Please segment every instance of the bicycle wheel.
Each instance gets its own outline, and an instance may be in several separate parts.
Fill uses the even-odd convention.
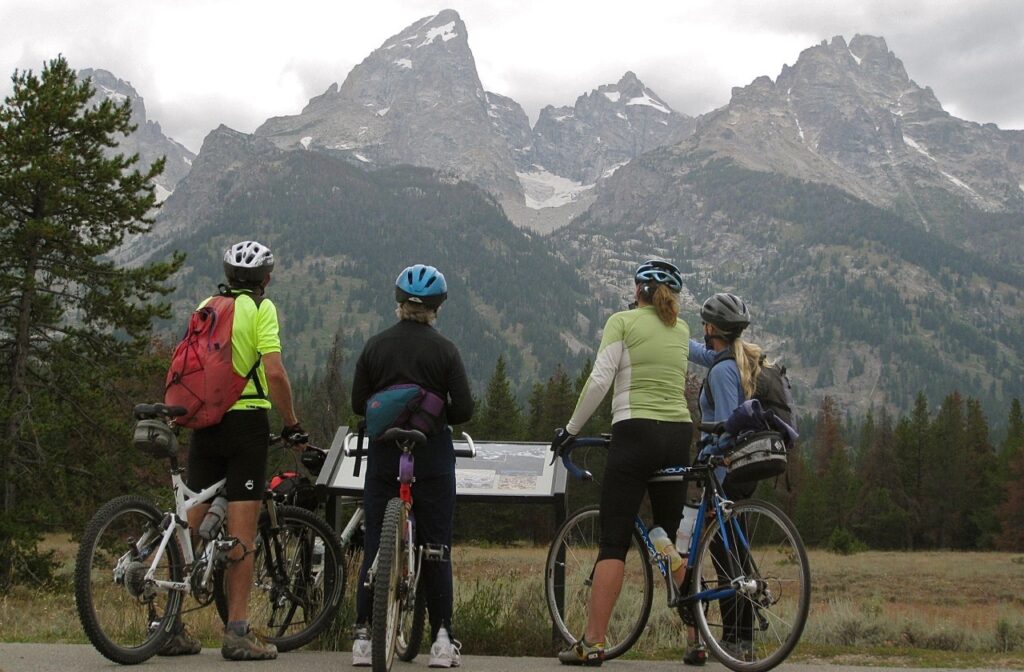
[[[807,619],[811,589],[809,564],[802,541],[794,525],[778,507],[760,500],[746,500],[735,504],[724,535],[716,520],[711,520],[702,537],[692,574],[689,594],[728,588],[742,574],[744,587],[721,600],[710,594],[706,600],[701,600],[693,611],[699,629],[712,654],[725,666],[735,671],[764,672],[783,662],[797,644]]]
[[[249,593],[248,610],[250,625],[255,632],[283,652],[295,649],[312,642],[333,620],[340,605],[345,580],[341,549],[336,534],[325,521],[303,507],[277,505],[278,527],[272,528],[266,511],[261,515],[254,557],[253,586]],[[220,568],[214,582],[214,596],[221,619],[226,623],[228,618],[226,569]]]
[[[398,634],[396,644],[396,652],[399,659],[405,662],[410,662],[417,656],[421,648],[426,612],[426,603],[422,586],[416,591],[415,604],[410,604],[408,600],[403,601],[403,607],[400,618]]]
[[[599,549],[599,510],[597,505],[581,509],[570,516],[557,532],[547,555],[545,578],[545,591],[549,611],[554,625],[567,644],[573,643],[583,635],[586,626],[594,569]],[[653,576],[645,545],[639,533],[634,530],[626,558],[623,586],[610,618],[605,640],[605,660],[612,659],[626,652],[642,634],[650,614],[653,596]]]
[[[394,498],[388,502],[384,516],[374,579],[371,630],[373,672],[389,672],[396,652],[396,642],[404,597],[403,582],[408,575],[406,564],[406,548],[404,537],[408,514],[402,499]]]
[[[145,580],[162,538],[162,514],[149,500],[136,496],[121,496],[102,505],[88,524],[77,554],[74,578],[77,611],[85,633],[97,650],[108,659],[121,664],[137,664],[155,655],[171,636],[173,626],[180,613],[183,592],[159,588]],[[171,539],[155,566],[154,579],[168,581],[181,581],[183,573],[182,555],[176,539]]]

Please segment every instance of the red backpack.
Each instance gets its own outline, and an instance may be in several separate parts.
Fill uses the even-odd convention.
[[[185,335],[175,349],[166,378],[164,404],[186,407],[188,413],[175,419],[176,424],[193,429],[199,429],[219,423],[224,415],[241,397],[249,378],[256,382],[257,398],[265,398],[257,373],[261,358],[259,356],[246,376],[239,376],[233,369],[231,340],[235,303],[235,296],[221,294],[213,297],[203,306],[192,313]]]

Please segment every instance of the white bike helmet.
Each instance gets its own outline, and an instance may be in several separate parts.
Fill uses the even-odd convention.
[[[223,262],[225,275],[229,282],[246,284],[261,283],[274,269],[274,258],[269,248],[257,241],[243,241],[233,245],[226,250]]]

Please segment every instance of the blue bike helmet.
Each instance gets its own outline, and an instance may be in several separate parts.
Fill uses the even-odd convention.
[[[676,266],[668,262],[659,260],[647,260],[639,266],[635,274],[635,284],[665,284],[672,292],[679,293],[682,287],[682,275]]]
[[[447,299],[447,285],[443,274],[431,265],[417,264],[403,270],[396,280],[396,302],[401,303],[408,301],[434,308],[438,307]]]

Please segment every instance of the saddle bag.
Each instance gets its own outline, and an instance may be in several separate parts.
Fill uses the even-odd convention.
[[[784,473],[787,467],[787,453],[783,437],[779,433],[771,431],[760,431],[741,434],[736,440],[734,446],[725,452],[725,461],[731,481],[737,483],[758,481],[776,477]]]

